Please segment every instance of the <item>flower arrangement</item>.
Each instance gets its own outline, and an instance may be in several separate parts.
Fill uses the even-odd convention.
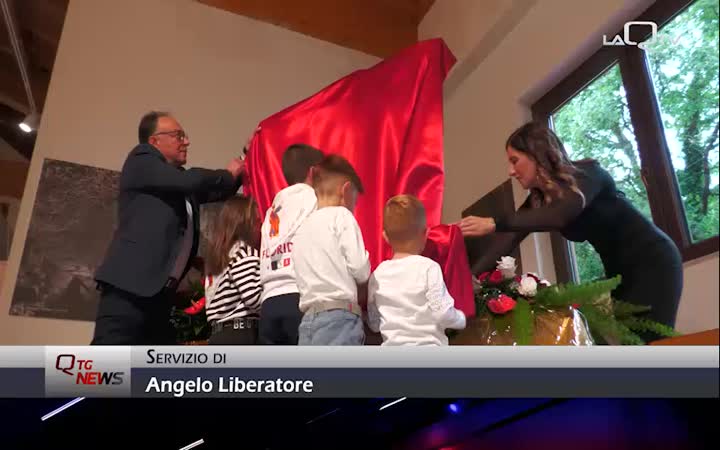
[[[179,343],[189,343],[208,340],[210,333],[210,329],[205,312],[204,284],[199,281],[191,281],[187,290],[181,291],[177,293],[176,300],[172,308],[170,321],[173,327],[176,331],[176,341]]]
[[[517,268],[514,258],[507,256],[498,261],[496,270],[489,272],[484,272],[474,279],[474,288],[478,312],[482,313],[488,310],[494,314],[504,314],[516,308],[518,299],[529,299],[536,296],[538,289],[550,286],[549,282],[540,278],[537,274],[531,273],[516,275]]]
[[[516,274],[517,267],[514,258],[507,256],[500,259],[494,271],[483,273],[473,280],[477,315],[491,320],[494,330],[504,330],[512,334],[513,342],[523,346],[538,342],[534,335],[537,330],[539,316],[560,311],[556,318],[567,322],[570,318],[575,336],[571,341],[577,345],[585,327],[588,334],[584,344],[590,345],[595,341],[617,344],[645,344],[638,333],[652,332],[660,336],[673,336],[678,334],[671,328],[638,316],[642,313],[649,311],[649,307],[636,305],[612,299],[611,293],[621,282],[620,276],[610,279],[578,284],[554,285],[533,273]],[[547,329],[553,332],[565,328],[551,324]]]

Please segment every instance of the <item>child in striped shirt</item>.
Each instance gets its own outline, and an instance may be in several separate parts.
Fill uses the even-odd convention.
[[[257,205],[251,197],[236,196],[227,200],[215,222],[206,260],[205,294],[207,319],[212,329],[209,345],[252,345],[257,343],[259,313],[262,288],[260,281],[259,236],[259,221]]]

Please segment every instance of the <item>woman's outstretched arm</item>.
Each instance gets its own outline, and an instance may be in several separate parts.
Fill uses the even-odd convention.
[[[582,173],[576,177],[579,190],[583,194],[570,190],[566,190],[563,198],[555,199],[550,203],[537,208],[530,207],[527,200],[516,213],[503,217],[495,217],[495,232],[514,232],[518,231],[531,232],[557,231],[563,229],[575,220],[584,209],[588,205],[607,187],[614,183],[609,174],[594,161],[581,166]]]

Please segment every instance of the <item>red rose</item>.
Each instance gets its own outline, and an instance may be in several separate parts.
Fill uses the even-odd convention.
[[[477,280],[480,282],[482,282],[484,281],[489,277],[490,273],[491,272],[487,271],[482,273],[477,276]]]
[[[501,294],[498,298],[492,299],[487,302],[488,309],[492,312],[496,314],[504,314],[514,309],[516,305],[516,301],[507,295]]]
[[[188,307],[183,310],[186,314],[190,315],[194,315],[197,314],[204,309],[206,303],[206,299],[207,298],[203,297],[201,299],[196,302],[192,301],[192,306]]]
[[[494,284],[498,284],[503,281],[504,278],[501,271],[497,270],[495,270],[490,274],[489,279],[489,283]]]

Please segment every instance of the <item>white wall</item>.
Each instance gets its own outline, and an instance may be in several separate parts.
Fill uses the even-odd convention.
[[[0,164],[4,161],[27,161],[27,159],[12,147],[4,140],[0,137]],[[9,205],[9,212],[8,221],[13,228],[16,221],[19,208],[19,200],[15,198],[0,195],[0,203],[4,203]],[[7,261],[2,260],[0,256],[0,292],[4,283]]]
[[[718,328],[719,307],[718,282],[720,270],[718,252],[684,264],[684,289],[677,320],[676,326],[678,330],[689,332]]]
[[[512,7],[513,2],[508,0],[460,0],[444,1],[435,2],[418,27],[418,35],[421,40],[433,37],[442,37],[459,61],[466,59],[472,52],[480,40],[486,36],[503,14]]]
[[[0,288],[2,287],[4,282],[7,265],[7,261],[0,261]]]
[[[652,2],[645,0],[624,1],[620,0],[588,1],[564,0],[541,1],[513,0],[495,0],[491,2],[476,2],[488,6],[488,17],[495,17],[494,21],[480,20],[484,9],[470,1],[436,2],[420,26],[420,38],[446,37],[450,47],[462,59],[446,84],[445,109],[445,153],[446,181],[443,220],[448,223],[457,220],[461,211],[508,177],[503,144],[508,135],[530,117],[529,106],[600,47],[603,33],[617,32],[625,21],[634,18]],[[718,253],[686,265],[684,290],[677,325],[682,333],[718,327]],[[521,246],[524,268],[538,271],[551,278],[554,271],[548,238],[541,234],[528,239]],[[516,185],[516,204],[526,195]],[[478,28],[472,28],[472,17],[478,18]]]
[[[191,137],[189,166],[223,167],[232,156],[239,154],[247,136],[261,119],[312,94],[351,71],[373,65],[378,58],[186,0],[73,0],[69,5],[26,189],[18,219],[15,239],[0,300],[0,344],[88,344],[94,323],[17,317],[7,315],[36,192],[43,158],[53,158],[105,168],[119,170],[127,153],[136,142],[137,121],[149,109],[168,109],[174,112]]]
[[[27,159],[0,137],[0,165],[3,161],[26,162]],[[20,201],[16,198],[0,195],[0,203],[4,203],[9,205],[9,210],[8,221],[11,228],[14,229],[20,205]],[[0,259],[0,291],[2,290],[3,282],[4,281],[7,262]]]
[[[10,230],[11,234],[13,234],[16,227],[17,220],[21,204],[21,200],[13,197],[0,195],[0,203],[8,205],[8,226]],[[0,282],[0,290],[2,286],[2,282]]]

